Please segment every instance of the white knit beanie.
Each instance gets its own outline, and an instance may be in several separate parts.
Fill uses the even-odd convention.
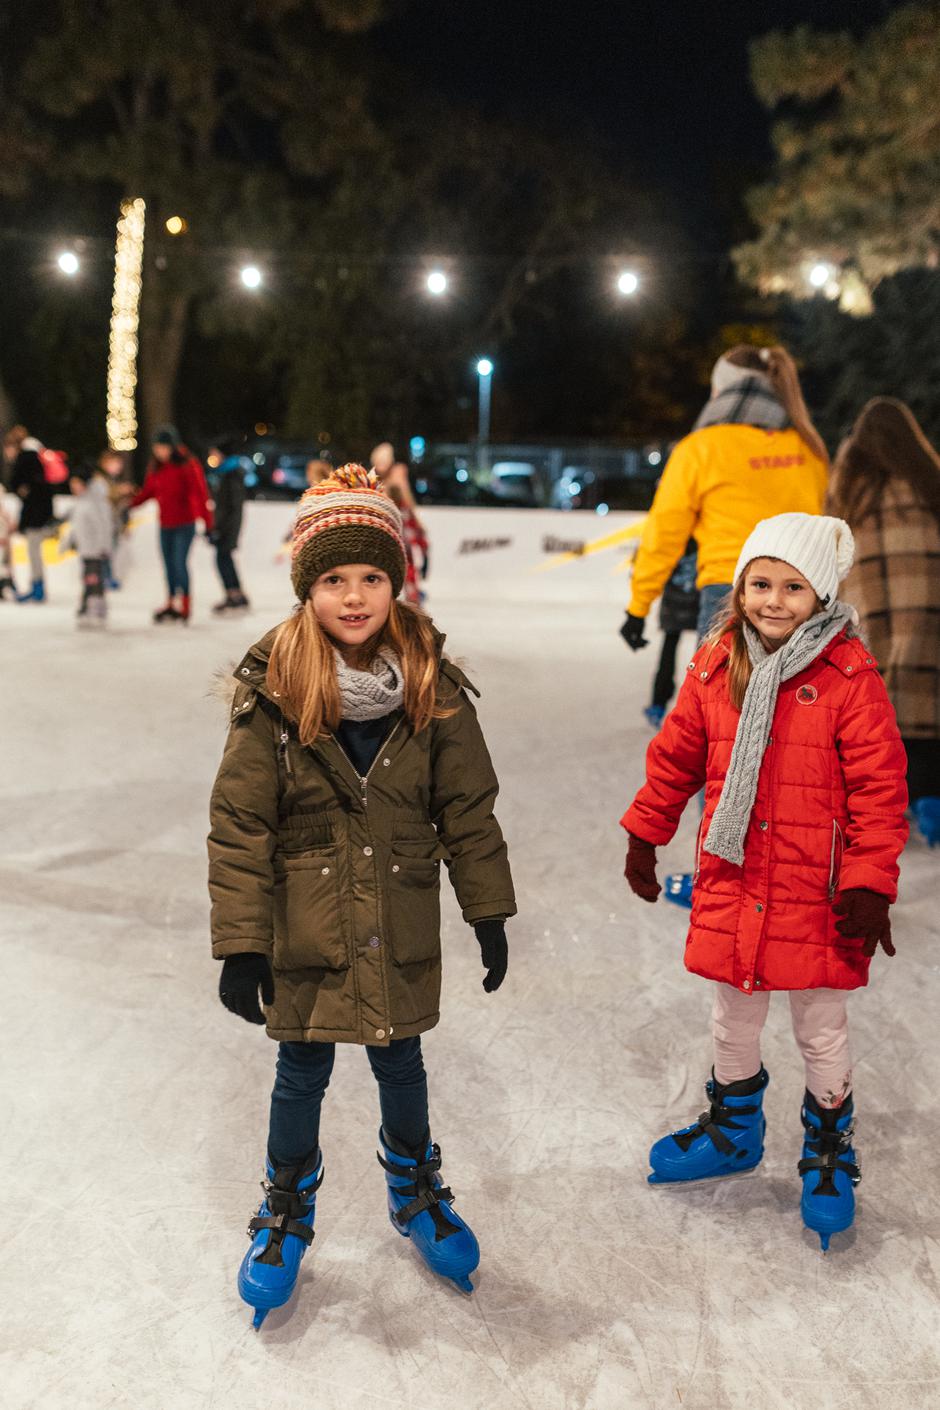
[[[743,545],[733,577],[733,583],[736,587],[750,561],[763,557],[781,560],[794,568],[810,583],[825,608],[837,597],[839,584],[848,574],[854,559],[854,540],[848,524],[839,518],[798,513],[784,513],[759,522]]]

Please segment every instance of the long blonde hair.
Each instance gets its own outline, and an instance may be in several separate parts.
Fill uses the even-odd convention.
[[[335,666],[334,645],[320,623],[309,598],[277,630],[267,667],[266,684],[271,693],[278,697],[285,716],[297,725],[301,744],[313,744],[321,734],[335,730],[340,723],[342,707]],[[385,626],[367,644],[367,666],[384,645],[396,653],[401,662],[404,684],[403,709],[416,734],[426,728],[433,719],[448,718],[456,713],[456,708],[438,699],[438,654],[431,619],[419,609],[407,603],[393,599]]]

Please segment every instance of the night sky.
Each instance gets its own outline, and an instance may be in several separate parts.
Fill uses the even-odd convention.
[[[552,134],[582,135],[587,144],[608,156],[615,169],[657,190],[695,241],[720,250],[742,235],[737,193],[764,174],[771,157],[767,115],[750,92],[747,45],[758,35],[808,22],[825,28],[861,31],[900,6],[880,0],[743,0],[595,0],[560,6],[540,0],[417,0],[384,25],[380,35],[390,57],[402,62],[429,89]]]

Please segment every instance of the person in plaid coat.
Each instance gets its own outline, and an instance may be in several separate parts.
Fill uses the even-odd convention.
[[[856,561],[842,592],[859,612],[861,633],[881,667],[908,756],[908,786],[915,817],[930,846],[940,844],[940,542],[940,460],[906,403],[882,396],[866,404],[836,457],[827,511],[848,521],[856,541]]]

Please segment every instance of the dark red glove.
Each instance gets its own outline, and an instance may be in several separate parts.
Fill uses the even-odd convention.
[[[887,956],[893,957],[896,953],[891,937],[891,927],[889,917],[889,899],[885,895],[861,888],[843,890],[839,895],[833,908],[836,915],[842,917],[836,924],[836,931],[847,939],[864,941],[863,952],[868,957],[873,956],[880,942]]]
[[[629,844],[626,859],[624,875],[632,891],[641,898],[649,902],[655,902],[662,890],[656,878],[656,849],[652,844],[629,832]]]

